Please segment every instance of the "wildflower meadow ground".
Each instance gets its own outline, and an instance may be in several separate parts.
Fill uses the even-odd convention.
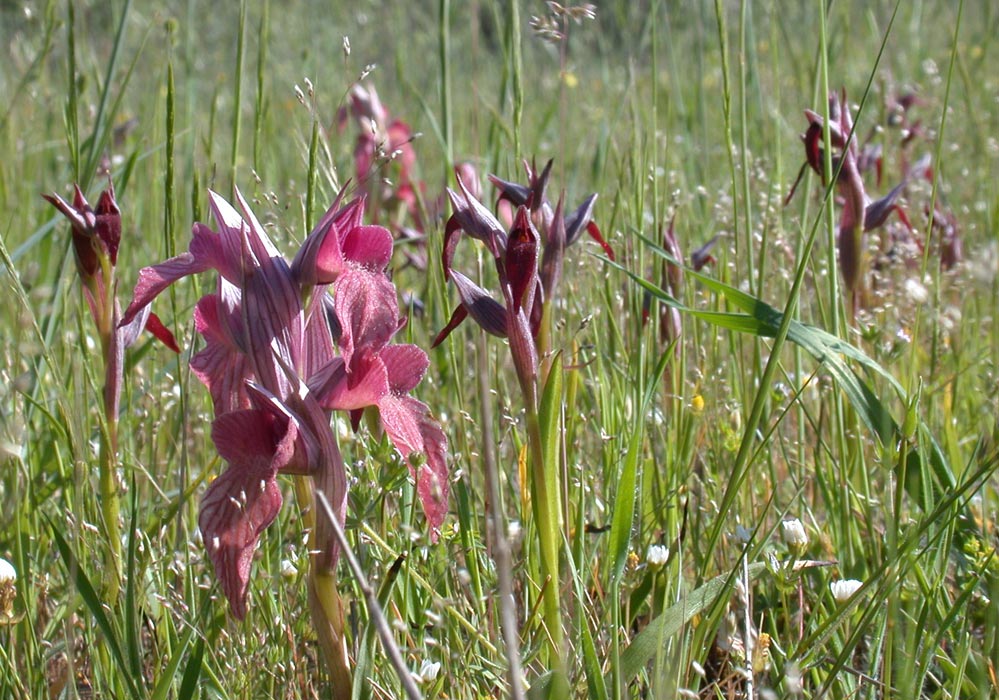
[[[0,698],[900,698],[999,697],[999,566],[995,523],[999,506],[999,76],[999,11],[988,2],[540,2],[132,2],[0,1],[0,339]]]

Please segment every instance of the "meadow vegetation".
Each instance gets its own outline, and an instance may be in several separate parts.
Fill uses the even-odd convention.
[[[595,9],[534,2],[39,2],[0,2],[0,338],[0,698],[624,697],[985,698],[999,695],[999,562],[995,558],[999,455],[999,140],[999,10],[989,2],[600,2]],[[361,358],[387,374],[392,393],[360,397],[359,381],[330,373],[294,398],[282,375],[295,352],[274,341],[270,374],[253,344],[280,337],[283,327],[254,306],[233,345],[257,362],[252,387],[235,380],[238,407],[258,412],[237,439],[219,445],[220,397],[191,359],[210,344],[198,299],[221,289],[210,275],[186,277],[123,318],[142,270],[188,250],[195,221],[223,231],[232,202],[235,241],[249,209],[287,263],[276,273],[245,251],[194,271],[261,269],[295,288],[287,303],[319,320],[326,354],[341,353],[345,375],[358,370],[370,317],[345,318],[375,303],[362,294],[350,309],[344,271],[356,264],[402,326],[378,331]],[[280,504],[234,584],[198,524],[202,500],[235,458],[278,424],[286,446],[296,411],[319,437],[315,453],[344,459],[343,554],[331,572],[321,568],[338,535],[316,493],[334,489],[290,455],[264,485]],[[339,240],[335,270],[302,263],[327,210],[367,198],[336,221],[388,229],[375,250]],[[411,344],[426,352],[426,369],[399,380],[386,348]],[[447,440],[446,462],[438,461],[437,423]],[[74,182],[99,216],[88,220]]]

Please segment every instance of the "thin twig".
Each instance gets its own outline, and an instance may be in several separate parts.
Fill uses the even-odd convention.
[[[396,671],[407,697],[411,700],[422,700],[422,696],[414,681],[412,676],[393,637],[387,621],[377,599],[375,591],[366,578],[356,557],[346,538],[345,534],[325,495],[321,490],[316,490],[316,496],[322,512],[329,522],[349,567],[365,597],[371,619],[376,628],[389,659]]]

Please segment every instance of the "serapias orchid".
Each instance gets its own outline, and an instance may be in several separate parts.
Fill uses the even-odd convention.
[[[103,579],[104,592],[112,602],[116,599],[120,586],[120,483],[118,475],[118,426],[120,399],[122,389],[125,349],[134,343],[144,327],[176,353],[180,351],[172,334],[149,309],[148,305],[137,307],[126,322],[120,322],[121,312],[117,297],[116,267],[122,232],[122,219],[113,186],[109,181],[108,189],[101,193],[96,209],[92,208],[78,185],[74,185],[74,196],[72,205],[57,194],[42,196],[70,221],[73,253],[77,271],[100,342],[104,371],[102,402],[104,422],[100,432],[98,474],[103,529],[110,546],[106,549]]]
[[[907,216],[897,201],[907,184],[905,180],[880,199],[872,200],[867,194],[862,177],[859,150],[853,131],[853,122],[845,99],[831,93],[829,97],[829,136],[831,148],[836,149],[831,158],[833,174],[837,173],[836,190],[843,202],[837,239],[839,265],[845,285],[852,298],[852,308],[855,312],[859,303],[865,233],[883,226],[891,213],[895,212],[910,234],[914,233]],[[804,110],[809,125],[802,137],[805,150],[806,160],[785,202],[789,202],[806,167],[810,167],[824,179],[824,117],[810,110]]]
[[[78,185],[74,185],[74,195],[72,205],[57,194],[41,195],[71,222],[72,246],[77,270],[91,314],[100,330],[109,332],[117,323],[115,304],[113,298],[115,292],[113,275],[121,239],[122,225],[120,209],[116,200],[113,184],[109,182],[109,187],[100,194],[96,209],[91,206]],[[132,344],[141,330],[145,328],[174,352],[180,352],[173,335],[157,317],[146,309],[142,315],[136,315],[138,321],[123,329],[120,340],[122,348]],[[102,335],[102,342],[111,342],[111,338]]]
[[[564,215],[561,199],[554,209],[545,194],[552,164],[550,160],[541,172],[525,162],[528,178],[528,185],[512,183],[491,175],[489,179],[500,192],[499,200],[516,207],[509,232],[494,214],[474,196],[459,173],[458,182],[460,193],[447,189],[453,212],[446,225],[442,265],[445,278],[454,282],[460,301],[447,325],[434,340],[433,347],[439,344],[469,315],[488,333],[502,337],[510,337],[515,359],[524,340],[515,329],[528,329],[530,338],[538,335],[544,304],[554,297],[560,278],[566,248],[578,240],[585,229],[603,248],[609,258],[614,259],[613,251],[603,238],[592,216],[597,194],[591,194],[570,215]],[[484,243],[494,258],[504,302],[498,302],[484,289],[452,267],[454,255],[463,233]]]
[[[422,229],[417,204],[416,188],[421,185],[413,180],[413,171],[416,164],[416,154],[412,142],[415,136],[410,125],[401,119],[393,118],[380,100],[373,85],[354,84],[350,90],[348,97],[349,105],[341,108],[337,114],[337,127],[341,132],[345,127],[349,116],[353,117],[357,127],[357,136],[354,153],[355,177],[368,191],[376,220],[383,212],[391,216],[396,205],[402,204],[405,209],[414,219],[418,227]],[[382,162],[391,162],[397,165],[393,173],[394,183],[390,183],[376,172]]]
[[[238,211],[216,193],[210,193],[210,206],[218,231],[196,223],[188,252],[142,271],[124,323],[172,283],[187,275],[213,270],[218,273],[217,290],[201,298],[195,309],[195,324],[206,345],[191,358],[191,368],[210,391],[216,413],[211,439],[229,467],[210,486],[203,500],[198,524],[233,614],[243,618],[253,552],[262,532],[276,517],[283,499],[275,478],[279,473],[311,476],[343,523],[346,506],[346,471],[330,423],[332,409],[350,411],[355,419],[366,407],[377,407],[383,431],[410,466],[434,540],[447,511],[448,483],[445,435],[424,404],[407,395],[422,378],[429,362],[420,347],[390,342],[406,320],[400,317],[396,290],[386,271],[392,255],[392,238],[386,228],[362,225],[364,201],[360,198],[342,206],[339,197],[312,231],[290,265],[277,250],[237,190]],[[309,545],[317,552],[317,565],[331,571],[339,552],[328,526],[320,519]]]

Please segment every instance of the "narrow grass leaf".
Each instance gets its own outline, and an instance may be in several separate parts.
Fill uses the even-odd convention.
[[[689,594],[651,621],[634,639],[621,655],[620,670],[622,678],[627,681],[638,675],[649,661],[660,651],[662,642],[678,632],[682,626],[714,604],[717,599],[732,588],[741,567],[730,573],[717,576]],[[756,579],[765,569],[765,563],[759,562],[748,566],[750,580]]]
[[[138,699],[142,697],[136,681],[131,672],[131,668],[124,655],[117,631],[105,613],[104,606],[93,585],[55,524],[50,519],[49,528],[66,568],[85,603],[105,637],[108,647],[131,697]]]
[[[183,676],[177,698],[192,698],[200,672],[204,646],[204,638],[197,633],[200,628],[192,625],[177,646],[173,650],[173,656],[163,670],[150,696],[150,700],[167,700],[181,663],[194,637],[198,635],[198,641],[184,668]]]
[[[613,562],[612,581],[618,581],[622,576],[629,552],[630,538],[637,496],[637,477],[644,432],[644,417],[653,396],[658,392],[661,379],[666,367],[673,356],[671,345],[659,358],[652,377],[648,382],[646,391],[637,414],[618,481],[611,527],[609,535],[609,553]]]
[[[372,697],[372,686],[370,679],[374,677],[374,668],[375,644],[377,637],[377,630],[375,625],[369,621],[365,628],[363,640],[355,664],[351,694],[352,700],[366,700]],[[377,596],[378,602],[382,609],[388,608],[393,586],[406,559],[405,555],[400,555],[393,562],[379,588]]]
[[[204,637],[199,636],[198,640],[192,653],[188,660],[178,693],[178,700],[190,700],[196,696],[200,685],[199,681],[203,667],[203,663],[205,642]]]

